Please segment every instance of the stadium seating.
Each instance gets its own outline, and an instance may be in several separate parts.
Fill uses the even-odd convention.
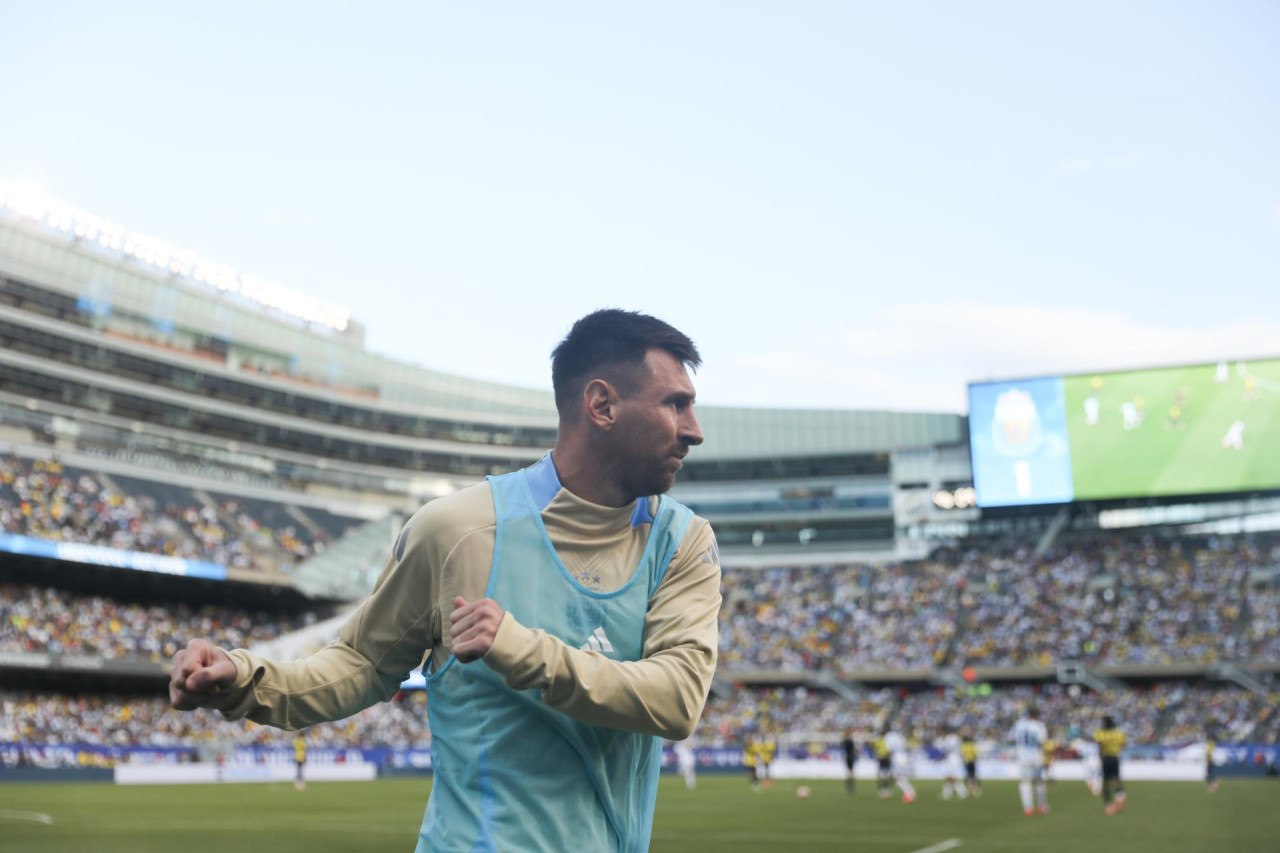
[[[180,603],[158,604],[131,603],[108,597],[79,595],[50,587],[0,584],[0,651],[67,653],[166,662],[193,637],[207,638],[227,647],[240,647],[269,640],[316,622],[318,614],[310,611],[303,613],[269,613],[209,605],[198,607]]]
[[[1050,666],[1063,659],[1106,665],[1158,665],[1280,659],[1280,594],[1274,581],[1260,585],[1247,583],[1252,574],[1280,562],[1280,546],[1269,540],[1255,543],[1223,538],[1166,541],[1110,538],[1081,540],[1034,558],[1031,547],[943,552],[921,563],[809,568],[724,571],[720,661],[724,670],[829,670],[840,673],[871,669],[920,669],[939,665]]]
[[[83,543],[212,562],[240,570],[287,571],[302,560],[320,552],[359,521],[309,509],[304,514],[281,503],[237,497],[117,474],[110,475],[65,466],[55,460],[32,460],[10,454],[0,461],[0,525],[4,532],[57,541]]]
[[[240,746],[289,746],[294,734],[248,722],[228,725],[214,712],[175,713],[163,698],[143,698],[109,694],[76,695],[42,692],[0,691],[0,744],[78,744],[98,746],[189,747],[198,751],[215,742]],[[425,692],[405,693],[396,701],[378,704],[344,721],[314,726],[306,730],[307,744],[312,747],[361,747],[422,748],[429,746],[430,738],[425,719]]]

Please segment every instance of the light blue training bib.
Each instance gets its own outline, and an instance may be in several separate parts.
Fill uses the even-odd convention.
[[[427,679],[434,779],[417,846],[417,852],[542,851],[549,853],[641,853],[649,848],[661,756],[659,737],[580,723],[546,706],[537,690],[513,691],[482,660],[463,665],[452,656]],[[641,563],[623,587],[609,594],[592,591],[575,580],[554,551],[540,514],[561,487],[549,454],[532,467],[490,479],[497,522],[493,561],[486,593],[522,625],[543,630],[572,647],[598,652],[618,661],[642,659],[644,623],[650,597],[657,588],[691,518],[691,510],[663,495],[653,518],[646,498],[637,500],[631,523],[651,525]]]

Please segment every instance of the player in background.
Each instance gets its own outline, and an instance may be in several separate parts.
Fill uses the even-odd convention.
[[[884,742],[890,756],[891,778],[901,791],[903,803],[912,803],[916,798],[916,792],[908,778],[910,769],[910,759],[907,740],[904,736],[896,731],[889,729],[884,735]]]
[[[754,738],[748,735],[743,738],[742,758],[743,764],[747,771],[750,786],[753,791],[759,792],[761,788],[757,765],[757,758],[758,752]]]
[[[1049,810],[1046,784],[1044,778],[1044,744],[1048,738],[1045,726],[1039,719],[1038,710],[1034,704],[1028,704],[1022,717],[1015,724],[1011,733],[1021,777],[1019,792],[1025,815],[1047,814]]]
[[[1083,402],[1086,418],[1086,424],[1089,426],[1096,426],[1099,420],[1100,408],[1100,403],[1098,394],[1105,381],[1100,377],[1093,377],[1090,381],[1090,394]]]
[[[1205,750],[1206,772],[1205,779],[1208,793],[1213,794],[1217,789],[1219,785],[1214,758],[1214,754],[1216,737],[1212,724],[1206,729]]]
[[[696,788],[696,757],[692,747],[688,740],[674,742],[673,749],[676,760],[678,773],[684,780],[688,791]]]
[[[1043,759],[1044,765],[1043,778],[1046,785],[1053,786],[1052,769],[1053,763],[1058,744],[1052,737],[1048,737],[1043,744]]]
[[[776,740],[766,735],[756,740],[756,764],[757,776],[765,788],[773,787],[773,781],[770,775],[770,767],[775,757],[777,746]]]
[[[307,758],[307,749],[305,740],[302,734],[298,734],[293,741],[296,769],[296,776],[294,784],[295,788],[300,791],[304,790],[306,786],[306,782],[304,776],[304,769]]]
[[[1094,426],[1098,423],[1100,410],[1100,403],[1098,397],[1090,394],[1083,402],[1086,418],[1086,424],[1089,426]]]
[[[1102,793],[1104,804],[1104,810],[1108,815],[1115,814],[1123,810],[1125,802],[1125,793],[1120,775],[1120,757],[1126,742],[1126,735],[1117,728],[1114,719],[1110,716],[1104,716],[1101,728],[1094,732],[1094,739],[1098,745],[1101,756],[1102,768]]]
[[[1231,424],[1227,432],[1222,439],[1221,444],[1224,449],[1232,449],[1238,451],[1244,450],[1243,433],[1245,426],[1245,422],[1241,420],[1237,420]]]
[[[977,773],[978,747],[971,731],[966,731],[962,736],[960,744],[960,754],[965,768],[965,786],[970,794],[977,798],[982,795],[982,785]]]
[[[854,738],[854,731],[851,727],[846,730],[842,744],[846,769],[845,790],[846,795],[853,795],[855,788],[855,776],[854,772],[857,755],[857,744]]]
[[[937,743],[944,755],[943,759],[945,776],[941,794],[942,800],[950,799],[953,795],[964,800],[968,795],[968,789],[960,780],[965,771],[965,764],[961,752],[962,741],[959,735],[954,729],[950,729]]]
[[[1077,736],[1071,743],[1072,747],[1080,756],[1083,766],[1085,784],[1092,795],[1097,796],[1101,795],[1102,778],[1100,752],[1096,742]]]
[[[888,798],[891,794],[892,780],[893,776],[892,769],[892,756],[886,738],[890,728],[886,725],[881,730],[878,736],[873,739],[872,747],[877,763],[877,795],[882,798]]]

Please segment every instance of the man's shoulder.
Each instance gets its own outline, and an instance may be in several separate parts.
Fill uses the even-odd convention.
[[[495,528],[495,516],[491,488],[486,480],[429,502],[418,509],[406,524],[401,537],[411,546],[426,546],[435,551],[441,551],[445,554],[467,535],[477,531]]]
[[[691,515],[685,527],[683,540],[686,545],[696,543],[699,551],[709,548],[713,553],[716,563],[719,564],[719,554],[714,532],[709,521],[696,513]]]

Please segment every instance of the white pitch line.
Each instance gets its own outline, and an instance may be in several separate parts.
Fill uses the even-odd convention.
[[[54,821],[52,816],[47,814],[33,811],[11,810],[6,810],[0,809],[0,820],[22,820],[41,823],[48,825],[52,825]]]
[[[941,853],[955,848],[961,846],[962,840],[952,838],[928,847],[913,851],[911,853]]]

